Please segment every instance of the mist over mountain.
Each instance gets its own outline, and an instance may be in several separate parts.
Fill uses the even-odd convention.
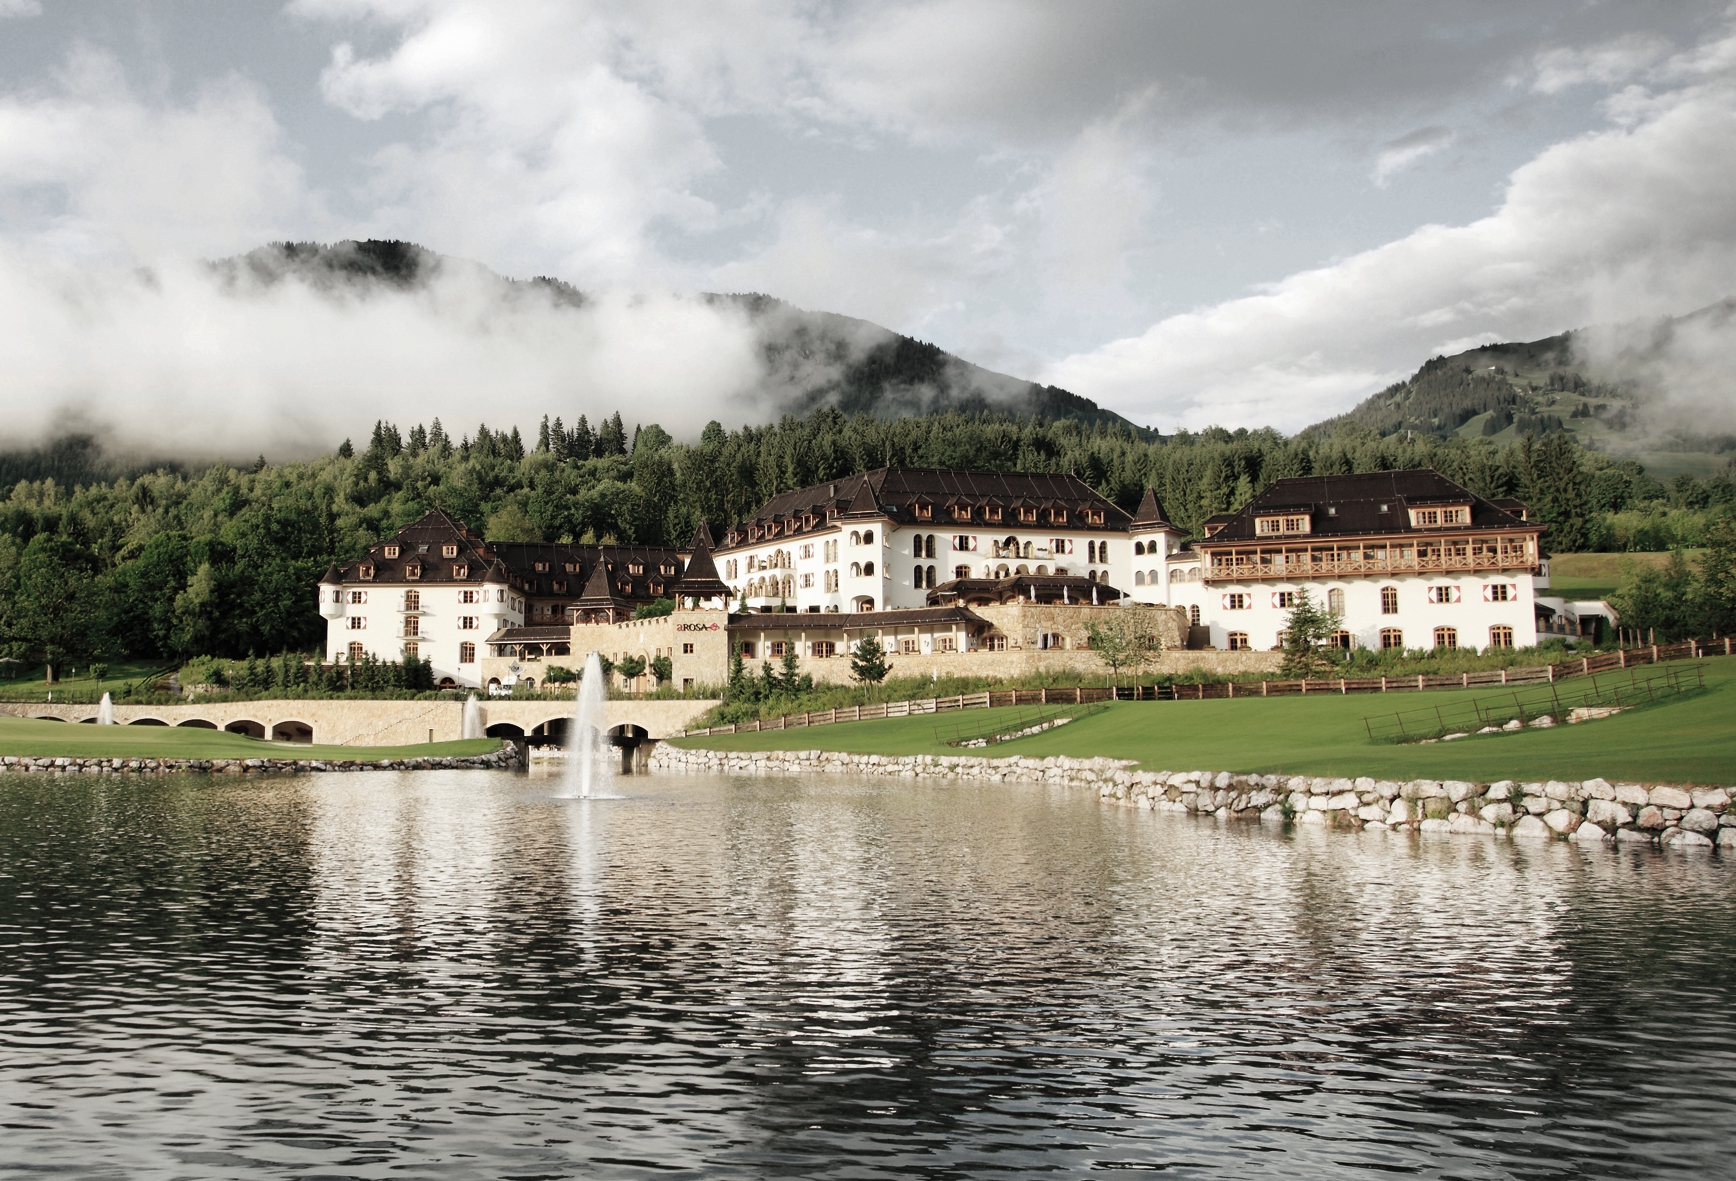
[[[1369,397],[1352,410],[1306,429],[1304,436],[1327,436],[1349,423],[1389,437],[1403,433],[1440,437],[1488,438],[1501,443],[1525,434],[1570,433],[1588,448],[1674,470],[1708,474],[1736,455],[1736,299],[1727,299],[1682,316],[1578,329],[1530,342],[1492,344],[1426,361],[1412,376]]]

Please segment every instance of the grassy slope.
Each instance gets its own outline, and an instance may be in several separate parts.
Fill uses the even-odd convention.
[[[95,725],[0,717],[0,755],[63,757],[182,758],[217,759],[259,757],[314,759],[376,760],[386,758],[471,756],[491,752],[501,744],[492,738],[398,747],[357,747],[268,743],[221,731],[187,727],[130,726],[99,727]]]
[[[1569,598],[1607,598],[1619,587],[1623,563],[1661,568],[1669,561],[1669,553],[1578,553],[1553,555],[1550,559],[1551,593]],[[1691,559],[1703,551],[1696,550],[1689,553]]]
[[[1151,770],[1212,769],[1244,772],[1480,780],[1603,777],[1648,782],[1736,784],[1736,658],[1706,660],[1706,694],[1575,726],[1465,739],[1450,744],[1400,745],[1369,742],[1362,719],[1379,713],[1460,702],[1485,694],[1444,692],[1400,695],[1125,703],[1049,732],[982,750],[961,751],[936,740],[937,725],[949,734],[966,713],[681,740],[678,745],[724,749],[830,749],[863,753],[1105,756],[1132,759]],[[982,719],[1008,711],[970,711],[971,720]]]

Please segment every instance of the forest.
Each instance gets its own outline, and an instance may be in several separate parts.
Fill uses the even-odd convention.
[[[1666,549],[1704,546],[1736,514],[1736,484],[1728,470],[1706,481],[1683,475],[1665,486],[1635,464],[1583,449],[1571,434],[1526,435],[1504,445],[1485,438],[1389,437],[1355,422],[1289,439],[1273,431],[1212,429],[1161,436],[1106,422],[1046,421],[983,413],[883,418],[825,410],[731,431],[711,421],[693,444],[677,442],[657,423],[626,427],[619,412],[597,423],[544,418],[532,429],[476,427],[455,437],[438,420],[406,428],[380,421],[368,439],[307,462],[154,466],[132,470],[76,439],[0,458],[0,641],[13,661],[237,657],[322,649],[325,630],[316,610],[315,585],[326,568],[438,506],[497,540],[686,542],[701,519],[717,528],[739,519],[778,492],[886,465],[1071,472],[1129,511],[1151,485],[1176,523],[1196,535],[1207,516],[1242,506],[1274,478],[1430,466],[1481,495],[1521,497],[1550,528],[1545,542],[1553,551]]]

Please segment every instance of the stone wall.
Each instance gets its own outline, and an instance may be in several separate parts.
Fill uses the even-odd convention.
[[[941,756],[886,756],[814,751],[725,751],[680,748],[664,743],[650,757],[651,770],[729,774],[847,773],[944,780],[1049,782],[1096,792],[1102,800],[1124,806],[1278,824],[1289,823],[1374,832],[1432,832],[1522,839],[1566,839],[1586,843],[1617,842],[1736,849],[1736,818],[1727,789],[1608,783],[1604,780],[1529,782],[1410,781],[1246,775],[1228,773],[1136,771],[1132,762],[1108,759]]]
[[[67,774],[105,774],[191,772],[246,774],[263,773],[402,771],[445,769],[509,770],[520,764],[518,749],[509,744],[484,756],[405,758],[366,761],[323,759],[258,758],[205,760],[197,759],[86,758],[9,756],[0,759],[0,772]]]

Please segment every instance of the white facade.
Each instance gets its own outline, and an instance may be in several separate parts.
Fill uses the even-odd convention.
[[[435,683],[448,678],[460,686],[480,687],[480,660],[487,655],[484,640],[500,628],[524,626],[525,598],[502,583],[451,584],[371,583],[364,585],[322,582],[319,588],[319,611],[327,622],[326,658],[338,662],[365,654],[383,662],[399,662],[411,653],[432,663]]]
[[[966,525],[944,523],[896,524],[885,518],[843,520],[790,538],[776,538],[723,550],[715,556],[721,578],[734,590],[737,603],[749,610],[790,606],[801,612],[849,612],[926,607],[928,590],[956,578],[1003,578],[1018,574],[1067,574],[1107,583],[1125,592],[1132,572],[1130,540],[1124,535],[1050,525],[1006,526]]]

